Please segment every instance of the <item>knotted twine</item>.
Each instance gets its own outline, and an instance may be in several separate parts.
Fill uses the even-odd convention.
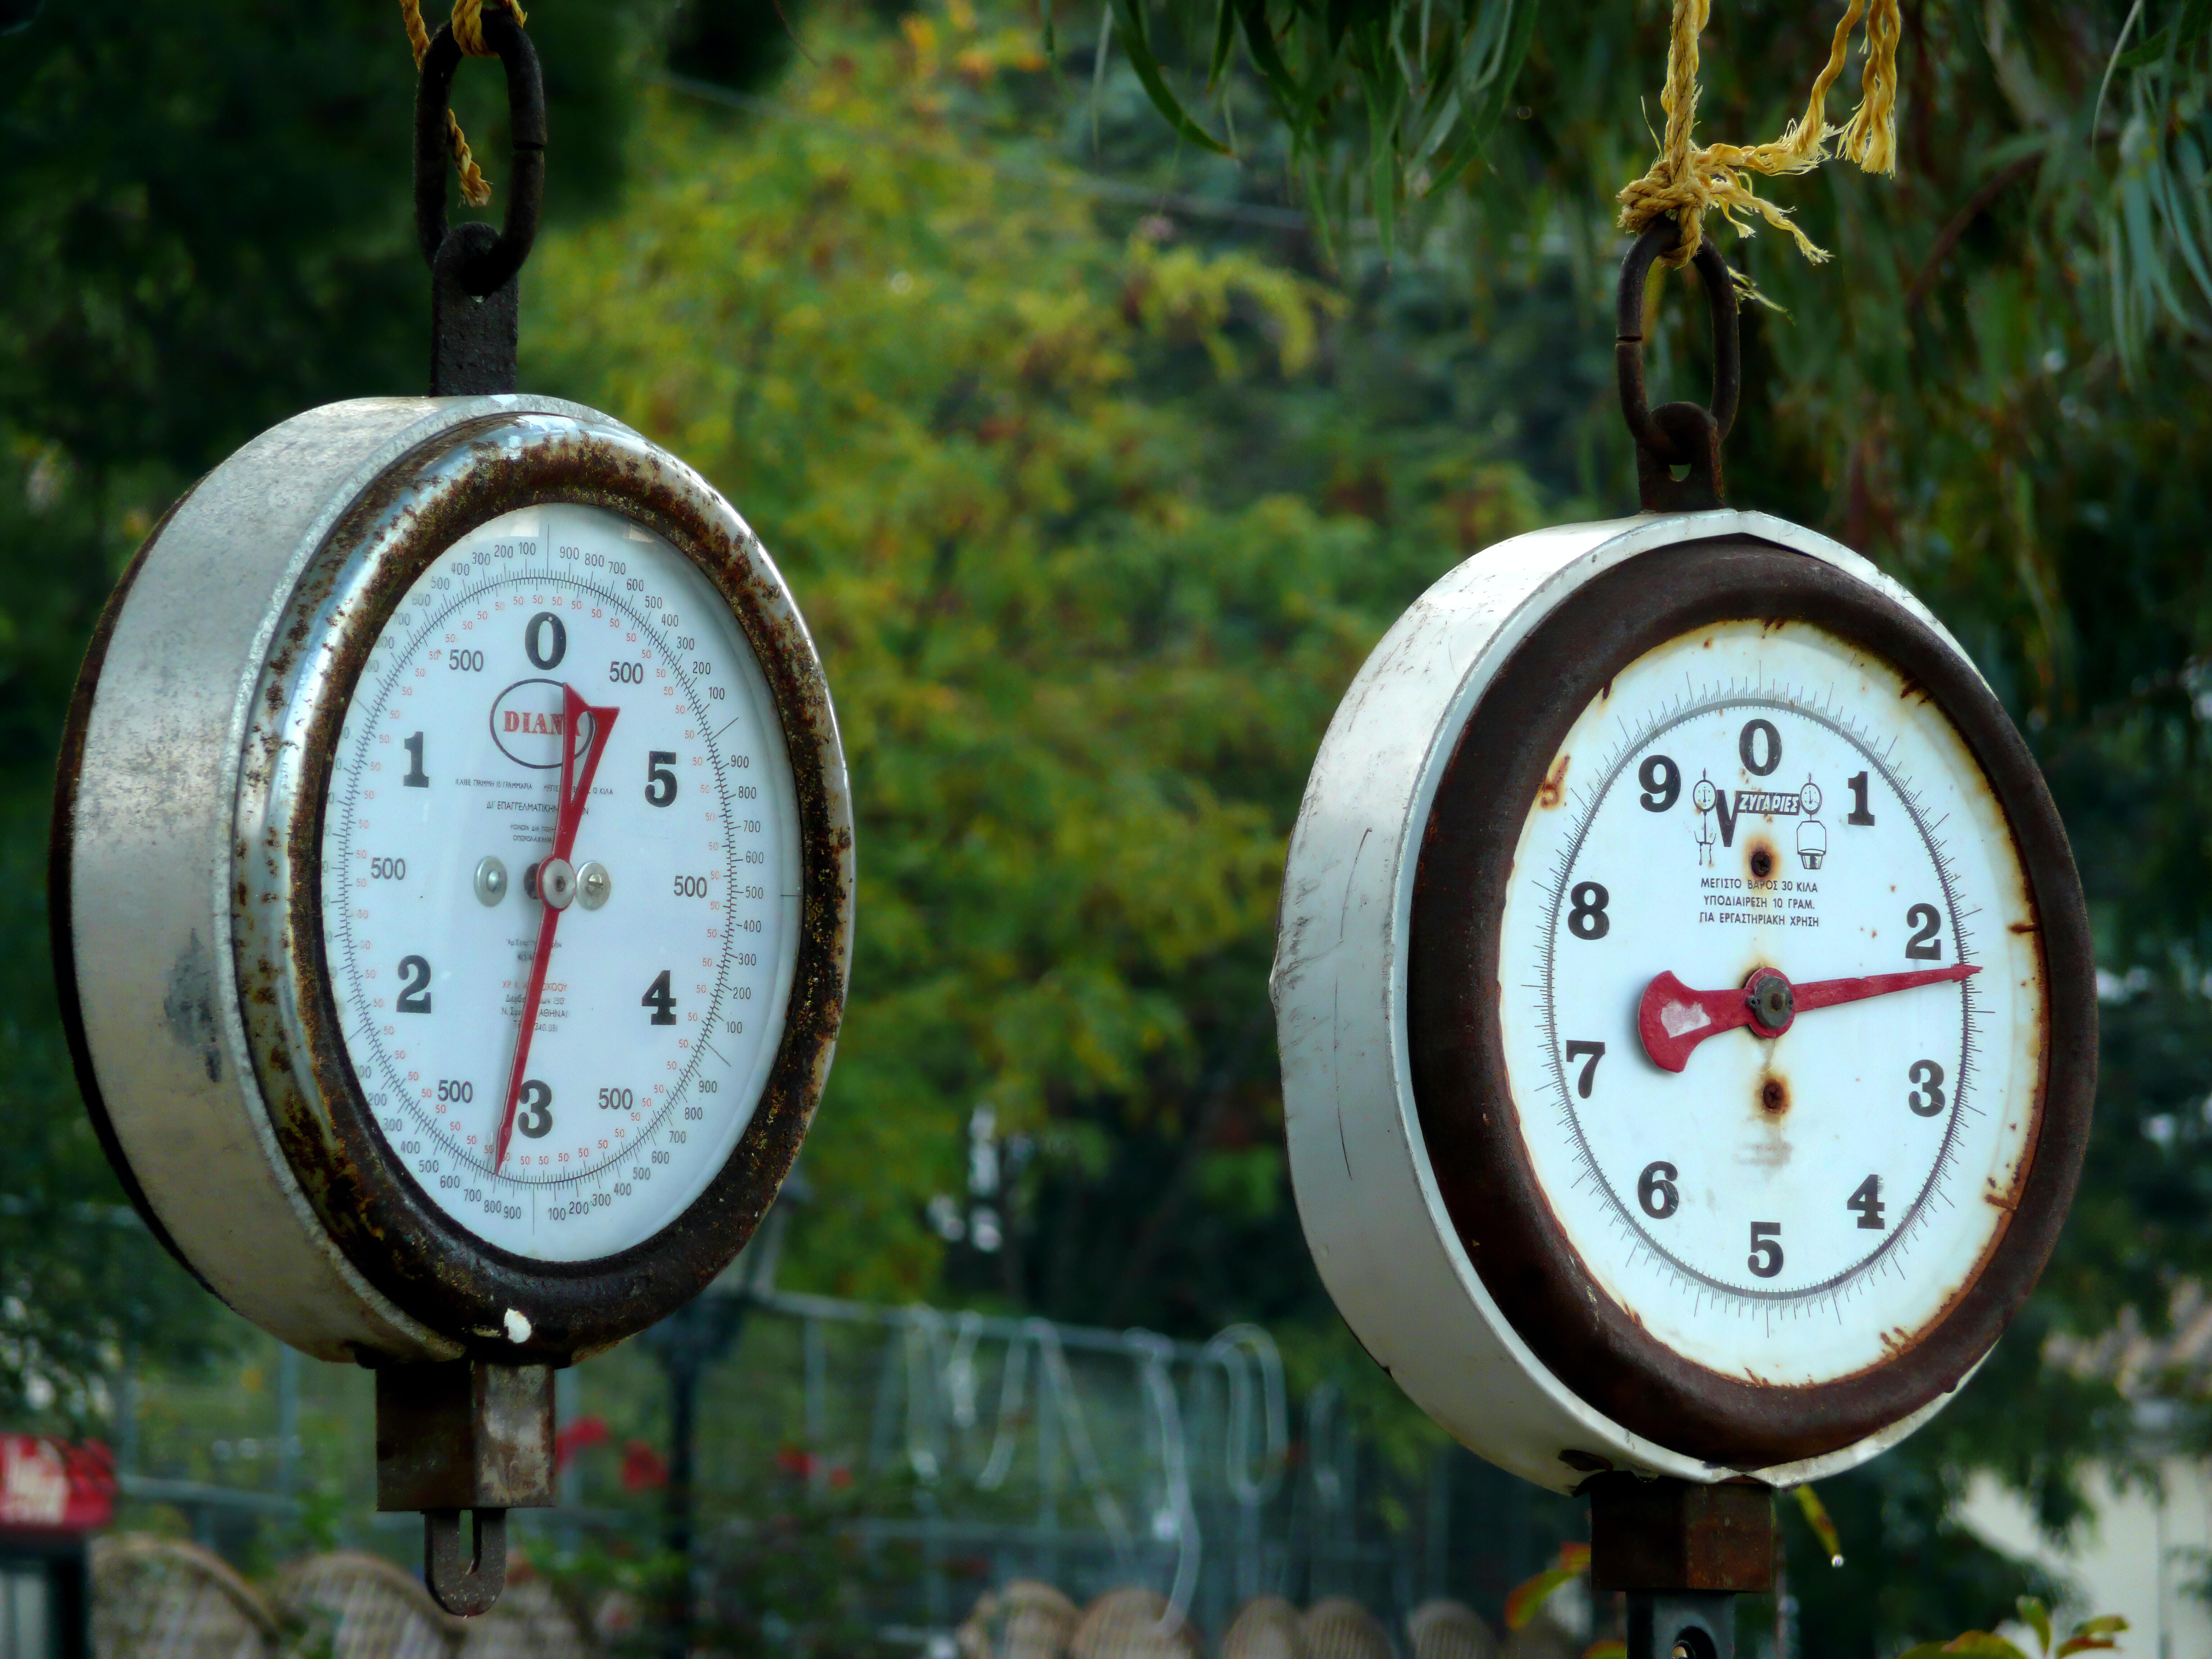
[[[475,161],[458,118],[447,109],[449,138],[464,199],[472,207],[482,208],[491,200],[491,188]],[[483,39],[481,19],[483,0],[454,0],[451,24],[453,36],[465,55],[482,58],[497,55]],[[422,16],[420,0],[399,0],[418,75],[431,40]],[[513,15],[518,26],[526,25],[527,17],[518,0],[498,0]]]
[[[1783,175],[1809,172],[1830,155],[1829,141],[1840,137],[1840,152],[1869,173],[1888,175],[1895,172],[1896,51],[1901,33],[1900,0],[1853,0],[1833,34],[1828,59],[1813,85],[1803,117],[1791,123],[1778,141],[1751,146],[1692,144],[1692,131],[1698,94],[1699,38],[1710,15],[1710,0],[1674,0],[1666,83],[1660,100],[1668,118],[1660,153],[1647,173],[1620,191],[1619,228],[1637,235],[1662,216],[1672,213],[1680,227],[1679,240],[1663,262],[1680,267],[1698,251],[1705,212],[1717,210],[1742,235],[1754,232],[1740,215],[1754,214],[1791,235],[1806,258],[1818,264],[1830,257],[1810,240],[1787,210],[1756,195],[1749,174]],[[1863,15],[1867,26],[1861,101],[1846,124],[1837,128],[1826,121],[1826,99],[1844,70],[1852,36]]]

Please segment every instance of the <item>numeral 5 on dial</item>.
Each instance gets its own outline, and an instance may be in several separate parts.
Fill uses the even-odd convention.
[[[1784,1255],[1779,1241],[1782,1224],[1771,1222],[1753,1222],[1749,1224],[1750,1253],[1747,1261],[1747,1268],[1756,1278],[1771,1279],[1779,1274],[1784,1264]]]

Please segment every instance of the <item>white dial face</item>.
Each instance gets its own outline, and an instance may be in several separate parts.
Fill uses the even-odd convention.
[[[1739,623],[1698,630],[1651,651],[1619,675],[1570,730],[1521,833],[1504,908],[1498,986],[1508,1073],[1534,1174],[1560,1226],[1603,1289],[1668,1348],[1712,1370],[1769,1384],[1808,1385],[1852,1376],[1906,1346],[1970,1280],[2002,1231],[2031,1148],[2045,1042],[2044,992],[2027,887],[2002,811],[1954,726],[1887,664],[1809,625]]]
[[[321,849],[325,944],[343,1042],[386,1142],[434,1203],[479,1238],[526,1259],[599,1259],[643,1241],[678,1217],[720,1170],[750,1120],[775,1056],[797,956],[799,877],[797,822],[788,755],[763,675],[727,604],[685,557],[654,533],[600,508],[553,504],[489,523],[447,551],[416,580],[376,641],[349,707],[330,782]]]

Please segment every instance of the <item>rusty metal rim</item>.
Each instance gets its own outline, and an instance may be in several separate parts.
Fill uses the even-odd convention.
[[[283,838],[286,995],[274,996],[244,915],[235,944],[249,1047],[280,1141],[324,1225],[368,1281],[407,1313],[488,1358],[562,1362],[646,1328],[700,1291],[745,1243],[787,1174],[815,1109],[842,1015],[852,925],[851,830],[841,748],[822,668],[778,573],[728,506],[697,476],[611,422],[602,428],[538,415],[490,417],[445,431],[392,465],[331,531],[288,610],[285,635],[306,639],[339,573],[368,545],[376,568],[351,583],[363,600],[344,617],[336,667],[305,720],[304,768]],[[759,660],[784,730],[799,823],[802,894],[795,971],[781,1045],[752,1117],[723,1167],[684,1213],[652,1237],[612,1256],[574,1264],[528,1261],[476,1238],[434,1203],[387,1149],[345,1050],[323,955],[319,867],[323,809],[343,714],[369,647],[420,575],[455,542],[484,522],[520,507],[557,501],[609,507],[653,529],[693,562],[730,605]],[[508,1308],[530,1318],[532,1338],[519,1346],[498,1334]],[[459,471],[414,501],[409,489],[458,459]],[[238,848],[242,905],[257,848],[244,836]],[[267,744],[290,710],[272,709],[248,740]]]
[[[1658,1445],[1732,1468],[1766,1467],[1832,1452],[1903,1419],[1954,1387],[1996,1340],[2046,1262],[2079,1177],[2094,1091],[2096,1022],[2087,917],[2064,830],[2026,744],[1971,665],[1923,623],[1862,582],[1813,559],[1746,539],[1659,548],[1592,581],[1547,617],[1515,653],[1469,717],[1429,813],[1413,896],[1406,995],[1415,1103],[1444,1206],[1485,1287],[1538,1358],[1585,1402]],[[1986,775],[2015,837],[2038,916],[2050,1022],[2038,1119],[2018,1206],[1966,1286],[1923,1339],[1903,1353],[1850,1377],[1807,1387],[1759,1387],[1691,1364],[1662,1346],[1596,1285],[1553,1215],[1530,1168],[1511,1102],[1495,986],[1504,888],[1522,823],[1565,733],[1601,687],[1645,651],[1694,628],[1729,619],[1781,617],[1808,621],[1879,653],[1921,687],[1954,724]]]

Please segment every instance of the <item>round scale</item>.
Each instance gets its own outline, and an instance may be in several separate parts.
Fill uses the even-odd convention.
[[[2079,882],[2049,794],[2015,730],[1955,641],[1902,589],[1826,538],[1760,514],[1718,510],[1545,531],[1489,550],[1442,579],[1379,644],[1337,714],[1314,770],[1291,850],[1274,979],[1292,1166],[1303,1218],[1325,1280],[1366,1346],[1440,1423],[1507,1468],[1563,1491],[1609,1468],[1708,1482],[1745,1473],[1782,1485],[1861,1462],[1923,1421],[1984,1356],[2046,1260],[2079,1171],[2094,1080],[2094,977]]]
[[[149,539],[99,629],[65,743],[55,836],[56,939],[82,1085],[104,1140],[149,1224],[215,1291],[265,1328],[323,1358],[560,1363],[644,1328],[695,1295],[741,1249],[795,1157],[830,1062],[849,951],[853,870],[849,799],[829,692],[804,624],[768,554],[726,502],[690,470],[606,416],[555,400],[505,396],[332,404],[276,427],[201,482]]]

